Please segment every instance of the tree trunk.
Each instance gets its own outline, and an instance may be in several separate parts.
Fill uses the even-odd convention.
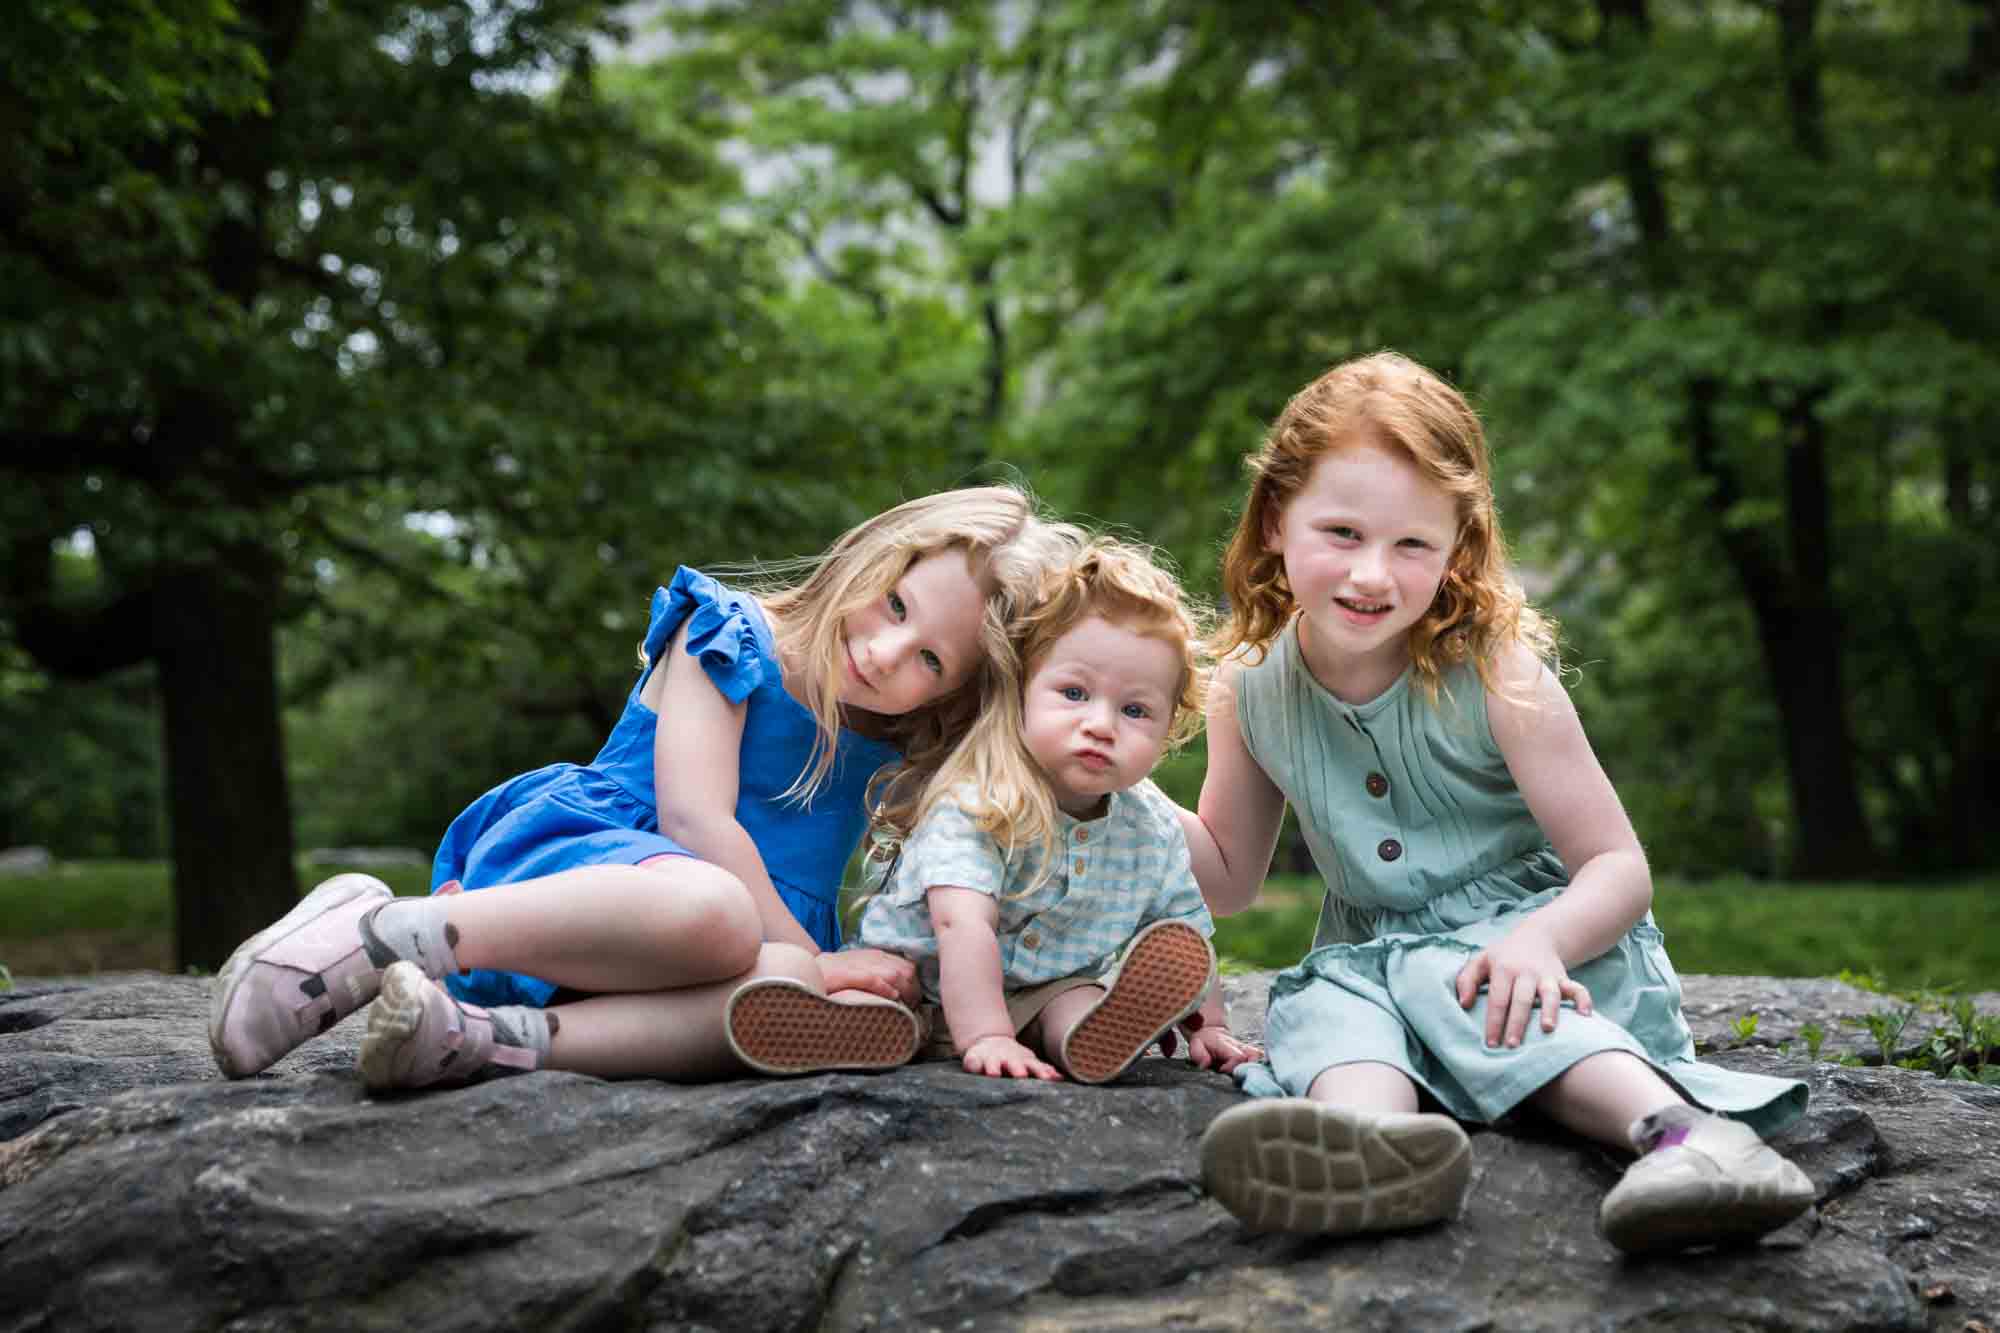
[[[1788,868],[1790,874],[1812,880],[1854,879],[1877,869],[1878,856],[1860,805],[1854,771],[1853,749],[1845,719],[1838,622],[1826,613],[1806,613],[1757,605],[1753,599],[1759,637],[1780,720],[1796,836]]]
[[[1831,585],[1830,507],[1824,433],[1814,394],[1799,395],[1781,409],[1786,421],[1784,553],[1782,559],[1759,528],[1732,525],[1725,518],[1741,497],[1740,482],[1723,455],[1716,415],[1720,386],[1710,379],[1689,384],[1689,441],[1696,468],[1712,481],[1718,540],[1752,611],[1774,703],[1779,712],[1796,837],[1788,872],[1810,879],[1850,878],[1876,871],[1880,861],[1860,804],[1842,668],[1843,632]]]
[[[231,568],[205,567],[167,575],[154,590],[154,630],[164,721],[165,768],[174,887],[176,952],[179,966],[217,969],[236,945],[289,910],[298,898],[275,663],[276,575],[264,552],[251,552]]]

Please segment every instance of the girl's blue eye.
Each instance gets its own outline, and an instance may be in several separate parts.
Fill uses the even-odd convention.
[[[935,675],[940,676],[944,673],[941,659],[931,650],[926,649],[921,652],[922,659],[927,668]]]
[[[1353,528],[1342,525],[1333,525],[1324,530],[1334,538],[1341,540],[1355,540],[1359,534]]]
[[[887,594],[887,604],[892,616],[900,622],[906,616],[906,606],[899,594],[892,590]]]
[[[1143,705],[1134,703],[1126,705],[1123,710],[1125,716],[1135,719],[1143,719],[1150,716],[1149,710]]]
[[[1085,692],[1080,686],[1071,685],[1062,687],[1060,692],[1063,698],[1072,702],[1082,702],[1087,697]]]

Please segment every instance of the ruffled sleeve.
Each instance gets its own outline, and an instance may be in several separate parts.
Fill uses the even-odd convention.
[[[701,572],[684,566],[678,568],[670,584],[655,591],[644,649],[648,662],[657,664],[683,623],[687,624],[686,652],[697,659],[714,686],[732,703],[741,703],[765,680],[765,656],[743,598]]]

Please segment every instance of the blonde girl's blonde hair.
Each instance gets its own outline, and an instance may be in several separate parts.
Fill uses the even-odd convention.
[[[1304,486],[1318,460],[1339,449],[1365,441],[1401,453],[1455,501],[1459,528],[1434,602],[1408,633],[1408,649],[1424,696],[1436,702],[1446,667],[1470,659],[1487,689],[1500,692],[1499,652],[1511,642],[1519,641],[1552,666],[1557,663],[1555,623],[1530,605],[1513,571],[1498,520],[1487,445],[1480,420],[1462,395],[1431,371],[1401,354],[1385,351],[1336,365],[1291,397],[1258,450],[1246,458],[1252,488],[1222,561],[1222,580],[1230,618],[1211,642],[1219,657],[1243,652],[1249,664],[1261,661],[1271,642],[1297,611],[1280,555],[1268,546],[1285,508]]]
[[[1007,628],[1036,594],[1045,570],[1065,562],[1082,536],[1079,529],[1041,519],[1030,495],[1011,486],[997,485],[947,491],[907,501],[851,528],[813,560],[763,567],[762,576],[804,569],[804,577],[791,585],[759,589],[782,659],[802,665],[811,694],[803,700],[819,726],[813,751],[784,798],[808,803],[831,772],[841,715],[839,697],[845,621],[886,595],[917,561],[932,555],[960,552],[985,598],[972,670],[957,689],[906,714],[883,717],[883,735],[904,757],[871,777],[869,802],[897,807],[935,770],[1008,676],[1013,653]]]
[[[879,830],[891,840],[907,834],[936,801],[951,793],[979,828],[994,836],[1010,858],[1022,848],[1039,844],[1044,849],[1042,880],[1054,870],[1060,839],[1055,801],[1045,774],[1030,754],[1025,737],[1025,683],[1060,638],[1092,616],[1176,647],[1182,663],[1167,730],[1169,750],[1187,742],[1201,727],[1210,672],[1204,645],[1206,616],[1146,547],[1098,536],[1080,547],[1069,563],[1051,570],[1014,628],[1013,678],[1005,695],[984,711],[928,782],[908,823]]]

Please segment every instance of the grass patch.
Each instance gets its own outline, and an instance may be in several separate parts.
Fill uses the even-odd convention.
[[[0,976],[9,968],[14,976],[66,975],[137,969],[173,970],[173,914],[169,867],[162,861],[80,861],[59,863],[45,873],[0,877]],[[415,867],[365,868],[401,894],[423,894],[429,891],[429,868]],[[302,889],[341,871],[360,867],[300,865]]]
[[[1654,911],[1676,968],[1682,972],[1789,977],[1865,974],[1886,990],[2000,990],[2000,933],[1990,929],[2000,881],[1989,877],[1936,885],[1770,882],[1739,879],[1692,882],[1665,880],[1656,886]],[[1216,947],[1233,969],[1281,968],[1297,961],[1309,947],[1322,893],[1317,881],[1303,877],[1273,877],[1255,909],[1217,921]]]

